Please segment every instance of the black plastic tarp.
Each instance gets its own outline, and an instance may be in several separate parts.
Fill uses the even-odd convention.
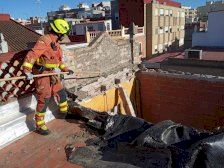
[[[72,151],[68,156],[68,160],[73,163],[81,165],[85,167],[92,168],[98,167],[105,168],[139,167],[191,167],[205,167],[218,168],[224,167],[224,134],[221,130],[213,132],[201,132],[195,129],[175,123],[171,121],[165,121],[155,124],[149,123],[142,119],[129,116],[117,115],[111,116],[103,114],[103,118],[101,113],[95,113],[95,119],[100,118],[97,122],[101,122],[101,127],[99,131],[104,132],[104,134],[93,139],[87,140],[87,146],[74,149]]]

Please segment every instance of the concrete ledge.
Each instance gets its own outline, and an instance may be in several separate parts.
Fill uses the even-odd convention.
[[[0,122],[0,149],[6,146],[19,138],[23,137],[23,136],[32,131],[35,129],[34,116],[36,105],[36,100],[35,96],[32,95],[27,97],[19,99],[16,101],[7,104],[2,106],[0,106],[0,117],[1,115]],[[45,121],[48,122],[54,119],[58,111],[58,107],[53,98],[52,98],[48,109],[46,114]]]
[[[224,68],[224,61],[220,61],[208,60],[203,60],[189,59],[185,59],[173,58],[169,58],[169,59],[163,62],[162,61],[162,65],[169,65],[186,66],[195,66],[200,67],[217,68]]]

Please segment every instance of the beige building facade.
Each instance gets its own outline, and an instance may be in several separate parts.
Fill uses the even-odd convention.
[[[156,3],[152,3],[148,4],[145,4],[145,16],[144,21],[145,19],[146,41],[146,55],[149,59],[151,57],[167,51],[170,50],[175,50],[183,46],[184,45],[185,29],[184,31],[185,23],[185,9],[174,7]]]

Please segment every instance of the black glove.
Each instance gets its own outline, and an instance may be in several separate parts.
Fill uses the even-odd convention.
[[[67,72],[69,72],[68,75],[74,74],[74,71],[70,70]]]

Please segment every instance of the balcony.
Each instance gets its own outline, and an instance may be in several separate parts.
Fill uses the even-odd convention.
[[[128,30],[130,29],[127,28],[122,28],[124,29],[114,30],[106,31],[111,37],[116,38],[129,38],[129,34]],[[101,33],[103,32],[100,31],[88,31],[86,34],[86,36],[87,42],[91,42],[94,39]],[[136,36],[141,35],[145,34],[144,33],[144,27],[137,27],[136,25],[135,34]]]

